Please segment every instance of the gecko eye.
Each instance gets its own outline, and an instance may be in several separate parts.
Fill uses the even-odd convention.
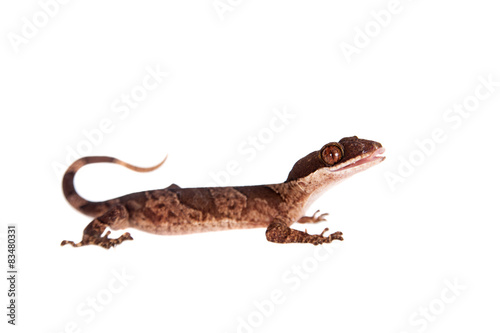
[[[344,155],[344,151],[343,146],[339,143],[333,142],[325,145],[320,151],[320,159],[325,163],[330,166],[334,165],[335,164],[341,160]]]

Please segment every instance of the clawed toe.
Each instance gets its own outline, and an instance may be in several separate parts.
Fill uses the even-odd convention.
[[[344,240],[342,236],[343,234],[343,233],[339,231],[337,232],[336,232],[328,236],[332,238],[332,240],[338,240],[342,241]]]
[[[308,243],[312,243],[314,245],[319,245],[325,243],[330,243],[334,240],[343,240],[342,234],[343,233],[339,231],[329,235],[330,236],[324,236],[324,234],[330,229],[326,228],[325,228],[321,234],[317,235],[310,235],[306,233],[308,237],[304,240],[304,241]]]
[[[319,222],[326,221],[325,217],[329,215],[328,213],[324,213],[318,216],[317,215],[319,212],[319,210],[318,210],[313,214],[312,219],[315,222]]]

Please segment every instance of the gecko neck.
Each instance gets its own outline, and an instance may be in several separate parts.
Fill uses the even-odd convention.
[[[270,185],[281,197],[286,204],[287,214],[293,219],[300,218],[314,201],[323,193],[341,180],[337,179],[339,177],[335,177],[332,179],[326,179],[322,177],[307,176],[302,178],[281,183]]]
[[[293,200],[298,200],[304,203],[303,206],[305,210],[318,198],[325,192],[335,185],[341,182],[345,179],[349,177],[343,173],[326,172],[320,171],[301,178],[283,183],[288,184],[289,192],[293,193]]]

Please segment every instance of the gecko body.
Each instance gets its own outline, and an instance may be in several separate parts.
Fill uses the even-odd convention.
[[[132,228],[160,235],[175,235],[235,229],[266,228],[266,237],[269,241],[279,243],[311,243],[315,245],[336,240],[342,240],[342,232],[337,232],[324,237],[327,228],[319,235],[312,235],[289,227],[294,223],[313,223],[324,221],[325,214],[317,216],[317,212],[311,217],[304,215],[307,209],[322,193],[341,181],[384,160],[383,153],[384,149],[379,142],[361,139],[354,136],[324,145],[320,150],[312,152],[296,162],[285,182],[265,185],[226,187],[182,188],[174,184],[164,189],[133,193],[114,199],[98,202],[89,201],[79,196],[74,187],[74,176],[81,167],[88,164],[105,162],[119,164],[135,171],[144,172],[151,171],[162,165],[165,160],[153,167],[147,168],[136,167],[114,158],[102,156],[84,157],[74,162],[68,169],[63,178],[63,192],[69,203],[79,211],[94,218],[85,229],[81,242],[63,241],[61,245],[69,244],[76,247],[87,245],[96,245],[106,248],[112,247],[132,238],[128,232],[115,239],[108,238],[110,231],[103,235],[107,227],[113,230]]]

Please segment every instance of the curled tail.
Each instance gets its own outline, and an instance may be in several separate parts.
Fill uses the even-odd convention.
[[[115,204],[115,200],[96,202],[89,201],[80,196],[76,191],[74,185],[74,178],[77,171],[82,167],[89,164],[98,163],[112,163],[122,165],[129,169],[139,172],[147,172],[152,171],[160,167],[165,161],[167,157],[166,157],[158,164],[154,166],[145,168],[132,165],[115,158],[104,156],[91,156],[89,157],[84,157],[77,160],[69,166],[63,177],[62,186],[64,195],[67,200],[74,208],[83,213],[92,217],[95,217],[100,215],[107,211],[111,205]]]

